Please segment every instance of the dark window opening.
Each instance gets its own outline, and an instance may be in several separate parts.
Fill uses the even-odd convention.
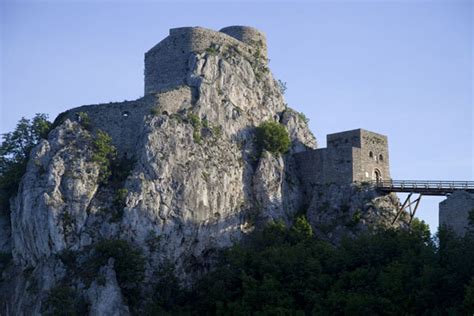
[[[130,112],[126,111],[124,111],[123,113],[122,111],[122,116],[126,118],[130,116]]]
[[[369,157],[372,158],[373,158],[373,153],[371,150],[369,153]]]
[[[374,172],[374,178],[376,179],[373,179],[377,182],[383,181],[382,180],[381,172],[377,169],[375,169]]]
[[[379,155],[379,160],[382,161],[384,160],[382,159],[384,159],[382,154]]]

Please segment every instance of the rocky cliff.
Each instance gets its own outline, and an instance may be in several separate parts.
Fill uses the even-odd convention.
[[[123,287],[123,275],[119,275],[113,259],[107,260],[91,274],[86,269],[97,252],[96,245],[103,240],[124,240],[144,253],[143,276],[138,290],[145,294],[156,280],[156,273],[165,263],[173,266],[177,276],[185,283],[210,268],[214,254],[220,249],[240,240],[248,233],[267,222],[279,220],[290,223],[297,212],[309,208],[308,217],[316,230],[327,237],[334,228],[338,237],[346,230],[326,212],[347,212],[354,221],[351,227],[386,220],[377,210],[382,209],[392,215],[399,201],[392,197],[378,197],[373,190],[356,198],[350,188],[342,191],[334,186],[319,194],[304,194],[292,154],[316,148],[317,144],[304,119],[286,105],[277,81],[272,77],[265,55],[244,53],[230,42],[220,45],[215,43],[206,50],[189,52],[184,83],[132,102],[132,111],[128,103],[87,106],[68,111],[57,120],[57,126],[33,151],[17,194],[11,201],[11,225],[1,225],[4,238],[5,249],[11,249],[13,260],[3,273],[1,287],[2,315],[35,315],[48,312],[48,294],[62,286],[74,289],[77,297],[86,302],[90,315],[126,315],[130,313],[128,289]],[[283,155],[260,152],[255,139],[255,128],[269,119],[283,124],[291,137],[291,148]],[[97,137],[100,129],[108,130],[117,149],[118,173],[104,180],[102,166],[97,157]],[[123,119],[135,120],[131,127],[107,126],[108,116],[115,109],[119,109]],[[87,113],[87,120],[77,113]],[[363,206],[374,201],[372,208]]]

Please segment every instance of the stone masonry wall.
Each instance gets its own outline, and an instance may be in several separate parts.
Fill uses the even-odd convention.
[[[361,182],[375,180],[374,170],[378,170],[381,174],[382,180],[390,180],[389,160],[388,145],[386,136],[361,129],[360,132],[361,141],[360,150],[360,156],[356,159],[360,161],[360,168],[355,168],[354,173],[354,181],[358,181]]]
[[[154,104],[153,98],[141,98],[134,101],[128,101],[103,104],[81,106],[70,110],[59,116],[58,119],[62,120],[69,119],[72,121],[80,121],[78,114],[82,112],[86,113],[90,121],[91,131],[96,132],[100,129],[110,135],[113,143],[117,148],[120,154],[130,157],[134,155],[136,145],[140,138],[140,130],[143,125],[143,121],[146,115],[149,115]]]
[[[387,140],[386,136],[360,129],[327,135],[327,148],[320,149],[300,153],[295,156],[300,172],[300,176],[305,186],[307,192],[310,192],[315,185],[336,184],[349,184],[353,182],[364,182],[375,180],[375,170],[378,170],[382,179],[390,179],[388,149]]]
[[[210,48],[214,45],[228,45],[238,49],[241,54],[246,55],[250,58],[256,54],[261,54],[265,61],[267,54],[265,36],[257,30],[249,27],[237,26],[224,28],[219,32],[199,27],[187,27],[171,29],[169,36],[145,53],[145,94],[156,93],[184,84],[186,80],[189,59],[192,52],[202,52]]]
[[[456,234],[463,235],[467,232],[469,213],[474,210],[474,195],[464,191],[457,191],[452,194],[445,200],[439,204],[439,226],[441,227],[445,226],[453,230]]]

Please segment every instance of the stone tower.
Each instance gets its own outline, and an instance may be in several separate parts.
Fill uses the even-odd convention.
[[[358,129],[348,131],[327,135],[327,148],[318,149],[297,154],[296,156],[302,179],[306,186],[310,186],[335,183],[336,184],[348,184],[356,182],[365,182],[377,180],[390,180],[388,145],[386,136],[362,129]]]
[[[218,32],[212,30],[199,27],[185,27],[170,29],[169,34],[166,38],[145,53],[145,95],[152,93],[156,93],[171,89],[181,85],[185,84],[188,79],[186,75],[192,60],[189,59],[190,53],[201,53],[214,47],[227,45],[236,48],[244,55],[254,56],[257,54],[266,60],[267,54],[267,48],[265,35],[256,29],[246,26],[230,26],[222,29]]]

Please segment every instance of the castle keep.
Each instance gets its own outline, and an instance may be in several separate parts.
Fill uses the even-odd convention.
[[[355,182],[365,182],[390,179],[388,145],[386,136],[362,129],[357,129],[348,131],[327,135],[327,148],[323,148],[299,153],[295,155],[299,167],[301,179],[307,188],[309,189],[317,185],[329,184],[333,183],[338,184],[349,184]]]
[[[266,58],[267,54],[267,49],[265,35],[259,31],[253,28],[244,26],[231,26],[222,29],[218,32],[200,27],[186,27],[170,29],[169,36],[156,45],[145,54],[145,94],[157,93],[186,83],[186,75],[188,71],[190,53],[197,53],[212,50],[214,46],[230,45],[239,50],[239,53],[251,56],[257,54]]]

